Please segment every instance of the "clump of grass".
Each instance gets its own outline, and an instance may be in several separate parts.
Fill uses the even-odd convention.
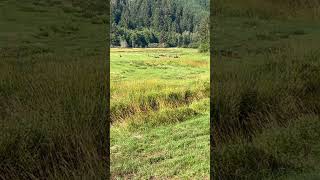
[[[194,102],[191,104],[190,105],[191,108],[200,113],[206,113],[210,112],[210,100],[209,98],[205,98]]]
[[[191,108],[185,107],[180,107],[182,108],[168,109],[164,109],[160,111],[155,113],[151,113],[144,115],[136,116],[128,120],[128,126],[134,129],[138,127],[153,126],[171,124],[181,122],[186,120],[199,114],[196,111]]]
[[[116,87],[117,91],[113,91],[112,96],[118,96],[117,98],[113,98],[111,102],[111,118],[112,122],[120,121],[124,121],[132,116],[143,114],[150,112],[155,112],[167,108],[175,108],[185,106],[187,106],[193,102],[203,98],[207,97],[207,89],[204,88],[207,86],[201,87],[195,87],[191,89],[185,87],[181,88],[172,88],[164,87],[162,82],[148,84],[151,82],[146,82],[147,84],[136,84],[136,82],[132,82],[134,83],[129,83],[130,89],[127,89],[128,83],[125,83]],[[119,97],[121,90],[126,90],[125,94],[123,94]]]

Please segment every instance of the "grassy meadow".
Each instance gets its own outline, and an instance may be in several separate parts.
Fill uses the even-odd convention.
[[[215,179],[320,179],[320,143],[319,139],[320,115],[320,31],[318,11],[319,6],[318,1],[293,1],[251,0],[227,1],[216,1],[213,7],[215,11],[211,20],[212,26],[211,32],[214,36],[212,42],[214,58],[213,70],[214,94],[213,99],[215,106],[210,108],[214,114],[214,134],[213,155]]]
[[[107,92],[106,49],[106,24],[102,21],[104,16],[100,16],[96,8],[89,6],[84,6],[81,1],[41,1],[32,1],[0,0],[0,129],[0,179],[104,179],[108,178],[107,153]]]
[[[209,54],[199,53],[197,49],[171,48],[149,48],[123,49],[111,48],[111,119],[112,123],[110,135],[111,173],[113,179],[148,179],[152,178],[159,179],[210,179],[209,171],[210,167],[209,160],[209,135],[210,131],[209,126],[209,95],[210,91],[209,78]]]

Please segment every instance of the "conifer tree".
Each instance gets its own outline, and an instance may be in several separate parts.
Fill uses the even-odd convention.
[[[111,32],[113,33],[111,36],[111,46],[120,46],[120,36],[125,37],[129,47],[145,47],[152,43],[166,44],[171,47],[181,46],[187,47],[193,44],[201,44],[199,39],[200,33],[199,29],[201,20],[209,16],[208,11],[209,7],[206,7],[210,0],[112,0],[111,3],[112,14],[111,21]],[[201,36],[208,34],[202,32]]]

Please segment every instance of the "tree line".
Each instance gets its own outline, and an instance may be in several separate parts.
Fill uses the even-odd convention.
[[[111,46],[134,47],[199,47],[203,48],[209,45],[209,25],[208,0],[187,1],[185,0],[111,0]]]

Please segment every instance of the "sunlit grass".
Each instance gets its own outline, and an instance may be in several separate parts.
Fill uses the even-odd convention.
[[[111,130],[111,168],[113,177],[138,179],[145,178],[183,178],[190,177],[201,179],[209,179],[209,106],[209,55],[200,53],[195,49],[172,48],[168,49],[120,49],[111,49],[111,118],[113,122]],[[180,140],[183,146],[177,145],[180,143],[174,138],[183,134],[189,134]],[[138,144],[142,149],[136,152],[135,148]],[[196,132],[200,133],[202,137],[197,137]],[[200,140],[191,142],[193,138]],[[136,144],[131,144],[136,140]]]

